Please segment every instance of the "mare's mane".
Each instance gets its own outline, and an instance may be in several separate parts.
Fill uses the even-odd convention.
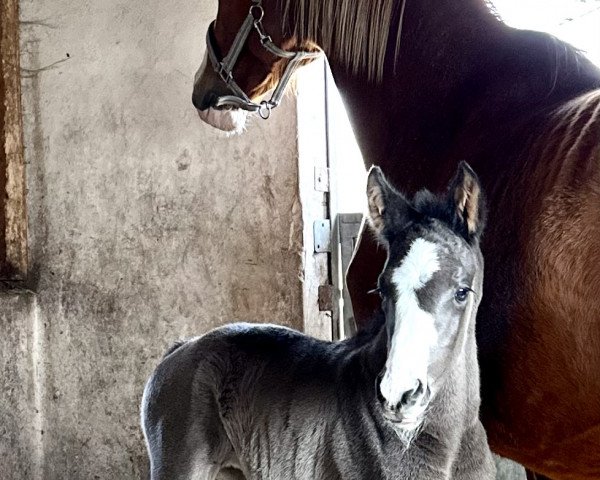
[[[295,29],[294,34],[301,39],[319,39],[319,46],[326,51],[331,52],[355,74],[365,70],[369,79],[382,79],[387,46],[391,36],[396,33],[396,54],[400,45],[401,27],[394,32],[393,24],[401,25],[406,0],[281,0],[283,5],[284,19],[290,20]]]
[[[403,22],[407,0],[280,0],[284,14],[284,24],[292,24],[293,34],[302,41],[318,41],[320,47],[342,64],[346,66],[351,74],[365,73],[370,80],[380,81],[383,76],[388,46],[395,44],[394,61],[398,60]],[[572,77],[583,69],[590,68],[590,64],[579,50],[547,33],[537,32],[529,32],[534,45],[524,45],[524,48],[539,48],[547,51],[547,61],[543,68],[549,69],[549,90],[551,94],[563,77]],[[502,21],[490,0],[472,0],[479,4],[481,8],[489,11],[490,16]],[[445,2],[440,2],[438,9],[431,9],[431,15],[440,15],[449,14],[444,7]]]

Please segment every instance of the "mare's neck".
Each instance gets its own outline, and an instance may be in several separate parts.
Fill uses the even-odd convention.
[[[365,75],[349,74],[346,66],[337,62],[333,53],[328,51],[334,77],[344,99],[366,163],[380,164],[396,184],[409,193],[424,186],[434,189],[442,187],[458,159],[464,158],[476,166],[478,156],[488,155],[490,137],[498,136],[498,128],[514,129],[519,120],[537,110],[573,97],[600,84],[598,73],[587,63],[559,42],[544,34],[514,30],[505,26],[489,11],[483,0],[409,0],[405,10],[399,58],[394,62],[396,34],[400,19],[395,18],[387,49],[384,77],[380,84],[368,81]]]

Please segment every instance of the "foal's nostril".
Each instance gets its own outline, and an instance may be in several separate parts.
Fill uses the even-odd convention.
[[[424,387],[423,383],[418,379],[413,389],[407,391],[402,395],[400,404],[403,406],[412,406],[416,404],[422,396],[424,392]]]
[[[386,405],[386,401],[381,392],[381,381],[383,377],[383,373],[380,373],[376,379],[376,387],[375,389],[377,398],[382,405]]]

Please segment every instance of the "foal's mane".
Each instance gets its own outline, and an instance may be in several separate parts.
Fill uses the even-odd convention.
[[[402,21],[406,0],[282,0],[285,21],[289,20],[294,27],[294,34],[301,40],[318,40],[320,47],[348,66],[349,70],[354,74],[364,70],[372,81],[382,79],[387,46],[392,35],[396,32],[395,45],[395,58],[397,57],[400,41]],[[398,31],[394,32],[393,23],[396,14],[399,18]]]

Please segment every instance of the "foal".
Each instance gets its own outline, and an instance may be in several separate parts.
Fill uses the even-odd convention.
[[[231,324],[171,348],[146,384],[142,404],[142,423],[150,457],[152,480],[214,480],[221,471],[235,472],[236,478],[292,480],[455,479],[481,480],[494,479],[495,469],[479,417],[479,374],[474,333],[476,310],[482,295],[483,262],[479,247],[484,215],[483,199],[477,177],[465,163],[460,165],[445,194],[437,196],[422,190],[410,202],[390,186],[377,166],[370,169],[367,192],[371,225],[388,252],[387,263],[379,278],[377,290],[383,299],[383,313],[371,330],[337,343],[318,341],[291,329],[270,325]]]

